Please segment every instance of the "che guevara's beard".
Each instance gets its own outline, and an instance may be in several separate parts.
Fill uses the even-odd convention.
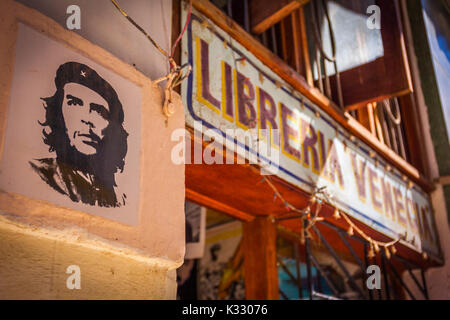
[[[99,145],[102,139],[91,130],[93,129],[89,129],[89,133],[87,134],[80,133],[79,131],[75,131],[72,138],[75,139],[83,140],[84,141],[80,143],[83,143],[93,148],[97,151]]]
[[[107,186],[112,186],[115,184],[114,179],[114,172],[109,168],[105,150],[104,141],[100,139],[94,141],[96,153],[89,155],[82,153],[70,144],[69,140],[66,133],[66,142],[64,147],[57,148],[56,152],[58,161],[70,166],[74,171],[78,170],[85,174],[89,174],[93,176],[97,183]]]

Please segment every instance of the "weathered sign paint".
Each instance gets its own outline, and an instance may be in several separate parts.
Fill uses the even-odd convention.
[[[365,224],[394,239],[406,236],[405,244],[418,250],[438,255],[437,236],[429,197],[420,187],[407,181],[400,172],[392,168],[367,145],[353,136],[313,103],[292,88],[229,35],[195,10],[187,34],[183,39],[182,62],[193,65],[193,72],[182,87],[182,94],[186,107],[186,123],[194,128],[194,121],[202,121],[204,128],[213,129],[221,134],[226,141],[229,137],[224,133],[230,129],[266,129],[272,132],[279,129],[280,140],[272,139],[277,134],[271,134],[271,149],[280,152],[279,167],[276,175],[306,191],[311,191],[314,186],[325,186],[329,194],[333,195],[333,204],[337,207]],[[232,145],[237,143],[236,152],[242,156],[257,156],[262,163],[270,161],[247,145],[233,140]],[[184,9],[182,20],[187,17]]]

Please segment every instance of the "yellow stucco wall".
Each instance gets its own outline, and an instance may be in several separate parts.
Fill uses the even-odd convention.
[[[176,295],[176,276],[175,271],[167,262],[104,244],[98,241],[86,239],[87,235],[82,235],[78,230],[66,231],[48,231],[41,228],[34,230],[28,227],[12,223],[0,218],[0,299],[174,299]],[[67,280],[72,274],[67,274],[66,270],[71,265],[78,265],[80,270],[81,289],[68,289],[66,284]]]

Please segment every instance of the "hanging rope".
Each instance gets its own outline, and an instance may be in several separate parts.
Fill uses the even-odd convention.
[[[183,29],[179,36],[175,42],[172,48],[171,56],[170,56],[172,59],[175,52],[175,50],[178,44],[185,32],[187,28],[191,18],[192,4],[192,0],[190,0],[189,5],[189,7],[186,21]]]
[[[127,18],[127,20],[135,26],[139,31],[143,33],[146,37],[160,52],[161,53],[168,58],[171,65],[175,65],[175,62],[170,57],[166,51],[160,47],[156,41],[141,27],[123,10],[115,0],[111,0],[111,1],[120,13]]]
[[[185,64],[179,67],[173,58],[175,49],[187,28],[190,21],[192,6],[192,0],[190,0],[189,9],[185,25],[182,31],[174,44],[170,55],[163,49],[158,44],[149,34],[126,13],[115,0],[110,0],[119,12],[148,39],[159,52],[166,57],[170,65],[170,71],[168,75],[154,81],[157,84],[165,80],[167,80],[164,90],[165,97],[163,107],[163,113],[166,117],[166,122],[170,116],[174,114],[175,110],[172,101],[172,93],[173,89],[182,83],[189,75],[192,69],[189,64]],[[183,69],[187,70],[183,75]]]
[[[313,36],[315,43],[323,57],[327,60],[331,62],[335,62],[336,58],[336,50],[334,37],[334,33],[326,4],[322,0],[322,5],[324,8],[326,18],[328,23],[327,23],[329,27],[332,53],[331,57],[326,53],[323,47],[319,28],[317,19],[319,18],[318,12],[318,8],[316,5],[316,0],[312,0],[310,3],[311,12],[311,16],[313,24]]]
[[[296,215],[277,219],[274,220],[301,219],[303,226],[303,222],[306,218],[308,222],[305,232],[309,238],[311,238],[311,234],[309,230],[316,222],[325,220],[324,218],[319,216],[322,207],[325,202],[335,207],[335,211],[332,217],[337,220],[343,217],[348,226],[347,232],[349,236],[354,236],[355,231],[365,240],[369,243],[370,249],[369,247],[368,257],[371,258],[375,257],[375,254],[379,252],[382,247],[385,251],[385,256],[389,259],[391,255],[396,253],[395,245],[400,241],[400,239],[384,242],[378,241],[373,239],[365,233],[355,224],[351,220],[347,214],[337,209],[335,204],[332,204],[333,200],[333,196],[326,191],[326,186],[322,187],[313,186],[313,190],[308,202],[306,209],[298,209],[287,201],[284,198],[272,182],[269,177],[263,177],[260,182],[266,182],[273,191],[274,195],[273,202],[277,199],[281,200],[285,208],[289,212],[295,212],[300,214]],[[311,209],[314,204],[317,204],[313,214],[311,214]],[[251,170],[258,173],[260,172],[250,165]],[[324,199],[319,199],[321,195]],[[302,231],[302,236],[305,235]],[[303,236],[302,243],[304,242]]]

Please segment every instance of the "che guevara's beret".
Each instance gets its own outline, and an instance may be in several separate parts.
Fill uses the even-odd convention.
[[[96,92],[108,102],[110,113],[113,119],[122,123],[124,119],[124,117],[122,105],[114,88],[94,70],[88,66],[84,64],[76,62],[67,62],[61,65],[60,65],[57,71],[55,79],[55,85],[58,90],[63,89],[65,84],[70,83],[77,83],[85,86]]]

